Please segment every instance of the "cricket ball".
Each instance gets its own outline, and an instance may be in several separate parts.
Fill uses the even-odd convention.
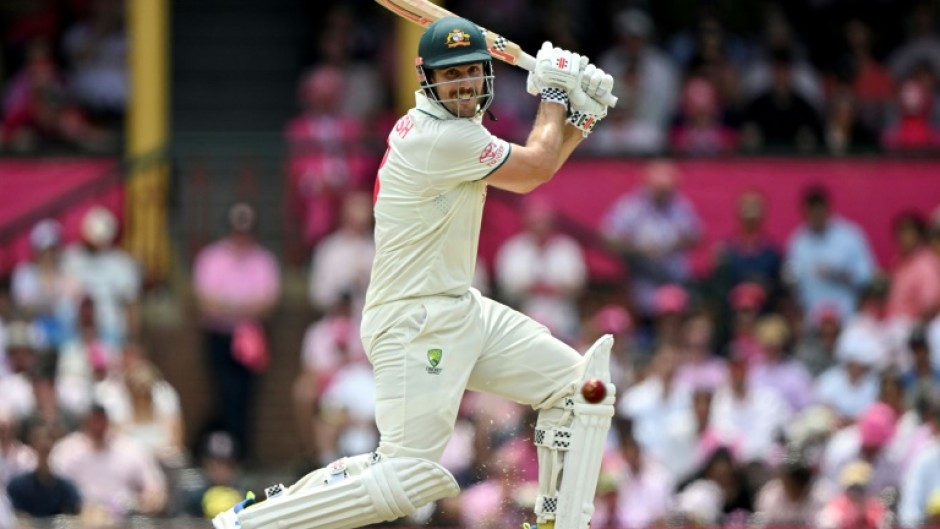
[[[581,385],[581,393],[585,400],[590,403],[597,403],[601,401],[606,397],[607,391],[606,384],[600,379],[595,377],[587,380]]]

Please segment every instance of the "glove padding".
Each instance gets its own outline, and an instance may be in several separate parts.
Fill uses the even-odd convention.
[[[571,112],[567,120],[568,123],[581,130],[584,137],[588,136],[599,122],[607,116],[608,106],[598,100],[601,96],[611,92],[613,85],[613,80],[612,76],[588,62],[586,58],[582,58],[583,64],[582,81],[580,86],[570,93],[570,108]]]
[[[558,88],[568,93],[580,86],[582,62],[579,54],[552,46],[551,41],[545,41],[536,56],[535,61],[536,66],[527,78],[527,91],[532,95],[540,94],[543,88]]]

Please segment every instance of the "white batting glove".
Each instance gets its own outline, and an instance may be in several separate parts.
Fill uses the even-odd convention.
[[[580,55],[570,51],[551,46],[550,42],[546,41],[536,57],[535,78],[535,84],[542,88],[556,88],[568,93],[580,86],[581,70],[582,64]]]
[[[527,92],[533,95],[541,96],[542,100],[563,105],[567,109],[568,101],[568,96],[565,91],[545,85],[539,77],[537,67],[529,72],[527,79]],[[540,60],[551,61],[551,55],[554,49],[550,41],[545,41],[543,44],[536,57],[536,65]]]
[[[582,81],[580,86],[570,94],[570,108],[571,112],[567,120],[569,124],[581,130],[584,137],[588,136],[599,122],[607,116],[608,106],[597,99],[610,92],[613,86],[613,77],[590,63],[586,58],[582,58]]]

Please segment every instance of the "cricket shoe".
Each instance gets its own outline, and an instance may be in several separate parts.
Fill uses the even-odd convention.
[[[213,529],[240,529],[241,525],[237,515],[246,508],[256,502],[254,493],[249,491],[246,495],[246,498],[231,508],[215,516],[212,520]]]
[[[554,529],[555,524],[554,520],[549,520],[540,524],[536,524],[522,523],[522,529]]]

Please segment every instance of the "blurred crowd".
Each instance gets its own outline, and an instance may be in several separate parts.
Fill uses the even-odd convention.
[[[881,267],[872,254],[867,233],[832,207],[831,191],[819,185],[807,186],[800,201],[802,219],[785,240],[775,240],[765,232],[766,196],[744,191],[736,205],[737,228],[714,247],[708,274],[694,275],[688,263],[706,222],[683,192],[675,164],[655,159],[646,165],[643,183],[615,201],[597,228],[610,252],[622,258],[629,272],[623,283],[597,285],[589,275],[585,242],[561,229],[559,209],[544,196],[525,197],[520,208],[524,227],[501,244],[490,268],[481,265],[475,287],[531,315],[580,351],[606,332],[616,337],[613,373],[618,390],[617,411],[602,472],[594,527],[637,528],[672,523],[697,525],[736,524],[837,527],[917,526],[940,521],[940,284],[940,212],[901,211],[892,220],[894,259]],[[368,277],[371,238],[368,193],[347,195],[339,227],[315,246],[310,275],[310,301],[324,314],[308,328],[301,352],[302,371],[294,386],[296,417],[312,467],[369,449],[377,440],[372,422],[374,385],[357,333],[358,314]],[[467,527],[512,526],[522,521],[534,498],[535,465],[531,409],[472,392],[466,398],[443,463],[456,476],[466,492],[407,522]]]
[[[128,63],[124,0],[37,0],[28,2],[5,2],[1,5],[3,54],[0,58],[0,92],[2,96],[0,143],[0,152],[23,154],[39,152],[115,152],[119,149],[128,94]]]
[[[640,184],[615,201],[595,230],[606,251],[621,260],[627,273],[620,282],[599,284],[589,274],[586,240],[563,229],[558,205],[539,195],[520,202],[521,229],[502,243],[491,263],[480,262],[475,287],[532,316],[580,351],[605,332],[616,336],[613,372],[618,391],[617,412],[604,459],[593,528],[634,529],[674,523],[705,526],[745,524],[869,528],[940,523],[940,211],[900,211],[892,220],[894,259],[878,264],[865,231],[833,208],[834,188],[807,186],[801,198],[802,221],[781,241],[766,232],[767,195],[745,191],[732,206],[738,223],[711,251],[706,275],[694,274],[689,261],[710,219],[700,217],[671,162],[652,157]],[[0,294],[0,528],[13,519],[80,513],[90,524],[119,522],[135,515],[210,517],[241,499],[250,485],[243,465],[252,455],[252,401],[274,353],[298,355],[291,401],[302,471],[375,448],[374,383],[357,331],[373,256],[371,187],[388,124],[386,41],[347,4],[325,12],[310,67],[298,82],[299,113],[283,129],[290,205],[308,259],[308,298],[315,315],[295,351],[271,351],[268,323],[282,296],[283,262],[256,237],[259,212],[251,202],[236,202],[226,211],[226,233],[194,255],[191,277],[213,410],[203,432],[185,432],[180,392],[161,374],[143,337],[141,267],[119,244],[121,221],[114,211],[89,208],[73,238],[52,218],[35,224],[29,237],[33,256],[17,265]],[[936,2],[753,2],[729,15],[723,2],[620,2],[548,3],[543,11],[522,0],[503,2],[499,17],[465,1],[450,7],[492,28],[513,19],[511,37],[533,50],[542,38],[588,53],[617,78],[619,105],[583,148],[598,155],[893,152],[930,150],[940,145],[935,98],[940,87],[940,39]],[[124,39],[120,0],[5,2],[3,148],[26,153],[47,141],[96,150],[110,143],[124,107]],[[465,493],[430,506],[402,523],[475,528],[517,525],[531,515],[536,476],[532,409],[469,392],[441,463],[456,476]],[[493,132],[521,142],[534,108],[522,72],[499,66]]]

